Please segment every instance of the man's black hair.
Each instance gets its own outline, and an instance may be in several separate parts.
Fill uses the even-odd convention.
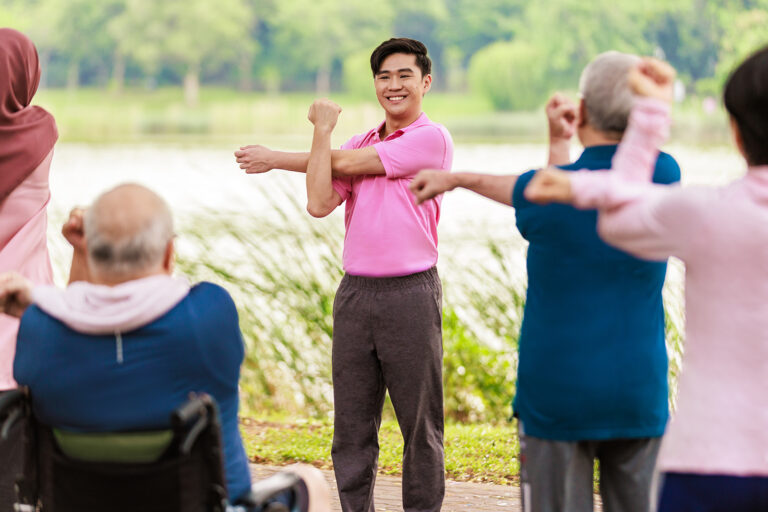
[[[419,41],[408,38],[391,38],[378,46],[373,52],[370,59],[371,69],[374,76],[380,71],[383,61],[392,54],[401,53],[415,56],[416,62],[422,73],[422,77],[431,73],[431,61],[427,54],[427,49],[425,45]]]
[[[738,127],[746,156],[747,163],[752,166],[768,165],[768,45],[749,57],[734,70],[726,83],[723,95],[724,103],[726,109]]]

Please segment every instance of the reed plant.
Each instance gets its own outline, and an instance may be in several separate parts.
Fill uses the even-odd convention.
[[[206,280],[218,283],[228,290],[237,304],[247,353],[241,376],[242,415],[263,418],[329,417],[332,413],[331,352],[333,299],[342,274],[341,260],[344,232],[338,218],[319,220],[311,218],[289,187],[261,193],[272,214],[258,219],[227,211],[203,211],[179,218],[177,268],[193,282]],[[478,232],[475,225],[441,238],[442,252],[439,267],[444,289],[443,322],[445,411],[450,422],[503,424],[510,416],[517,368],[517,341],[525,300],[526,279],[523,265],[525,246],[511,239]],[[670,360],[670,396],[673,403],[683,350],[682,263],[673,259],[664,293],[667,316],[667,343]],[[65,211],[50,211],[49,245],[58,282],[65,282],[72,251],[57,232],[66,215]],[[471,262],[465,253],[447,248],[472,245]]]
[[[270,220],[246,218],[238,214],[210,212],[188,218],[182,223],[179,268],[193,280],[216,281],[230,291],[238,306],[247,352],[242,372],[243,410],[245,415],[262,416],[279,411],[292,418],[297,415],[326,416],[332,412],[331,351],[333,298],[343,273],[340,263],[344,233],[338,218],[319,221],[303,213],[303,205],[286,189],[263,196],[275,214]],[[443,251],[439,265],[444,291],[443,324],[445,409],[449,421],[502,423],[510,416],[516,376],[518,335],[525,301],[526,275],[521,265],[523,248],[512,242],[499,242],[490,236],[479,243],[475,232],[472,236],[479,265],[451,255],[451,251]],[[672,398],[682,352],[682,313],[679,278],[665,289]],[[440,242],[443,247],[461,243],[462,233],[455,233]],[[671,273],[680,273],[680,264],[674,264]]]

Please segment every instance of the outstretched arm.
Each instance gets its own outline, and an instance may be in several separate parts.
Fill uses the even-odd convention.
[[[423,170],[414,177],[409,187],[416,199],[418,205],[441,194],[459,187],[467,189],[493,200],[506,205],[512,205],[512,192],[518,177],[517,175],[493,175],[463,172],[455,173],[447,173],[443,171],[431,170]]]
[[[308,117],[314,126],[312,148],[308,158],[306,177],[306,184],[308,201],[307,210],[313,217],[324,217],[333,211],[342,201],[341,196],[333,189],[331,168],[332,162],[330,145],[331,135],[341,111],[340,107],[329,100],[316,100],[309,109]]]
[[[310,152],[289,152],[275,151],[261,145],[250,145],[241,148],[235,152],[236,161],[240,164],[240,168],[245,170],[247,174],[260,174],[275,169],[306,173],[309,162]],[[377,175],[385,175],[385,170],[377,151],[370,146],[365,148],[350,150],[330,150],[332,172],[334,176]]]

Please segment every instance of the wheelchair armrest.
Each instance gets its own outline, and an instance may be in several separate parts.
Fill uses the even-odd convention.
[[[5,418],[0,426],[0,439],[4,440],[8,438],[8,434],[18,419],[22,417],[24,412],[23,408],[28,396],[28,392],[26,388],[20,388],[0,393],[0,418]]]
[[[263,507],[268,501],[284,491],[294,489],[302,480],[299,476],[289,472],[281,472],[275,474],[268,478],[255,483],[252,487],[250,492],[237,500],[234,504],[243,506],[247,508]]]

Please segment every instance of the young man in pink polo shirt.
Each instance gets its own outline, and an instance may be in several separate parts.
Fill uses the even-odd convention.
[[[279,168],[307,173],[308,212],[315,217],[324,217],[346,201],[343,265],[346,273],[335,298],[332,365],[334,387],[335,421],[332,453],[342,508],[345,512],[374,512],[373,489],[377,469],[378,432],[385,393],[388,389],[404,438],[403,469],[403,505],[406,512],[440,511],[444,492],[442,367],[441,285],[435,266],[437,259],[437,225],[440,213],[440,196],[417,206],[407,186],[418,170],[428,167],[450,171],[454,147],[446,128],[429,120],[421,110],[423,95],[431,88],[431,64],[425,45],[412,39],[402,38],[386,40],[371,54],[371,65],[377,97],[385,112],[385,121],[369,132],[353,137],[338,150],[331,150],[330,138],[342,108],[325,99],[314,102],[308,115],[315,128],[311,153],[278,153],[260,146],[246,146],[235,154],[246,172],[257,173]]]

